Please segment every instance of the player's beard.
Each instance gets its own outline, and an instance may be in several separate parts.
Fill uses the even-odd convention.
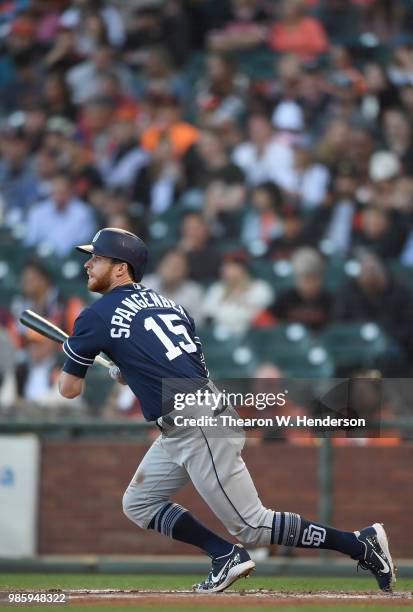
[[[88,290],[94,292],[103,294],[106,293],[111,285],[111,270],[110,268],[104,273],[100,273],[98,277],[93,274],[88,278],[88,282],[87,284]]]

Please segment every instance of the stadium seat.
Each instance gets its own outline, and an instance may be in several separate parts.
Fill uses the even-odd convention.
[[[15,267],[12,260],[9,258],[0,257],[0,304],[6,307],[9,306],[14,296],[17,292],[19,283]]]
[[[393,260],[388,262],[388,268],[397,280],[408,287],[413,292],[413,270],[411,266],[407,266],[403,264],[398,260]]]
[[[338,291],[350,278],[349,271],[351,272],[351,265],[349,269],[348,262],[344,258],[336,257],[332,257],[326,261],[325,272],[325,285],[328,290],[334,293]]]
[[[180,222],[185,211],[181,206],[172,206],[162,214],[152,214],[149,219],[149,235],[152,240],[162,240],[178,234]]]
[[[253,81],[269,79],[274,77],[278,53],[271,51],[264,47],[264,48],[248,51],[241,52],[239,56],[240,60],[240,70],[245,74]]]
[[[269,328],[251,329],[244,338],[245,345],[250,347],[252,351],[259,359],[260,363],[269,362],[279,367],[284,375],[297,378],[330,377],[334,372],[334,364],[327,350],[314,341],[305,327],[300,324],[282,324]]]
[[[276,262],[263,259],[252,259],[250,266],[252,273],[255,278],[260,278],[267,281],[274,290],[277,295],[293,285],[293,279],[291,266],[288,261],[276,261]]]
[[[388,347],[388,341],[384,332],[377,324],[370,322],[341,322],[330,325],[321,333],[319,338],[321,342],[326,349],[332,356],[336,365],[336,375],[343,376],[348,374],[353,370],[359,368],[371,368],[377,366],[377,360],[385,354]]]
[[[252,349],[239,337],[230,336],[221,329],[215,328],[203,327],[198,330],[198,334],[202,344],[207,366],[210,372],[211,378],[243,378],[252,376],[255,368],[258,364],[258,360]]]

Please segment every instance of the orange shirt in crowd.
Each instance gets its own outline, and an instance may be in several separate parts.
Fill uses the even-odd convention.
[[[295,53],[302,57],[310,57],[325,52],[328,47],[328,40],[322,24],[316,19],[312,17],[303,17],[295,24],[289,26],[282,22],[277,22],[270,28],[269,37],[269,47],[280,52],[290,52]]]
[[[159,128],[155,125],[151,126],[144,131],[141,141],[141,145],[148,151],[153,151],[158,144],[161,137],[166,136],[169,140],[171,144],[174,156],[178,158],[182,156],[187,150],[191,146],[197,141],[199,134],[199,130],[189,123],[183,122],[177,122],[164,130]]]

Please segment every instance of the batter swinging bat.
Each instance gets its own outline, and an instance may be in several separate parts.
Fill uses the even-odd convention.
[[[62,343],[68,338],[68,334],[67,334],[57,326],[52,323],[31,310],[24,310],[20,318],[20,322],[25,326],[30,328],[44,336],[49,338],[57,342]],[[109,368],[114,364],[99,355],[95,357],[95,362]]]

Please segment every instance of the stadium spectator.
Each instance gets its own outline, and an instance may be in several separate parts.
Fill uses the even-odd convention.
[[[308,236],[303,217],[298,208],[293,202],[286,202],[283,206],[281,211],[282,225],[282,234],[278,237],[274,238],[270,243],[266,255],[267,258],[277,260],[289,260],[292,256],[297,248],[310,244],[314,241]]]
[[[315,161],[312,152],[313,146],[310,140],[304,136],[295,141],[293,146],[294,156],[294,162],[292,166],[283,178],[282,185],[283,189],[287,191],[289,197],[296,199],[302,209],[305,210],[311,209],[321,205],[326,197],[330,179],[330,174],[326,166]]]
[[[247,249],[257,243],[261,244],[265,247],[275,238],[282,234],[282,220],[281,216],[282,194],[278,187],[273,182],[265,182],[257,185],[252,191],[251,196],[251,205],[244,219],[241,237]]]
[[[80,55],[86,55],[95,49],[95,39],[99,42],[103,39],[107,39],[111,46],[116,47],[120,47],[124,44],[125,38],[125,22],[121,14],[112,2],[107,2],[100,0],[77,0],[62,13],[60,20],[60,25],[65,28],[74,30],[76,34],[76,47]]]
[[[346,0],[329,0],[322,3],[322,21],[327,33],[329,39],[336,44],[350,45],[353,40],[360,34],[361,26],[361,17],[360,10],[357,10],[357,2],[353,2]]]
[[[277,320],[288,323],[293,322],[301,323],[313,330],[317,331],[324,327],[332,318],[333,296],[324,288],[324,262],[316,250],[309,248],[302,248],[295,252],[291,260],[294,277],[294,287],[280,294],[270,308],[270,310]]]
[[[30,13],[35,17],[36,31],[36,39],[44,48],[48,48],[52,43],[57,34],[59,26],[60,12],[66,3],[66,0],[31,0],[30,5]]]
[[[95,208],[98,219],[101,220],[100,225],[104,225],[104,222],[112,215],[127,215],[131,212],[132,204],[129,195],[123,189],[105,189],[101,187],[98,187],[90,192],[89,197],[90,204]]]
[[[327,51],[328,45],[328,41],[327,36],[322,24],[317,18],[306,15],[305,0],[282,0],[279,18],[272,26],[269,33],[268,43],[271,49],[280,52],[292,52],[297,54],[304,59],[311,58]]]
[[[390,108],[400,105],[400,95],[399,91],[395,85],[391,83],[384,67],[379,62],[370,61],[365,64],[363,68],[363,72],[366,85],[366,90],[361,100],[361,109],[363,117],[368,121],[373,122],[380,118],[384,111]]]
[[[131,418],[137,420],[144,421],[139,400],[137,396],[136,397],[128,386],[118,384],[114,386],[107,399],[99,415],[107,419]]]
[[[395,208],[395,197],[398,181],[401,176],[402,170],[401,164],[396,154],[389,151],[382,150],[376,152],[368,158],[368,170],[370,182],[366,186],[366,191],[364,197],[364,204],[369,203],[384,208],[391,209]]]
[[[273,125],[276,129],[276,141],[291,147],[294,142],[302,137],[305,129],[304,114],[302,108],[296,101],[285,99],[279,102],[275,107],[272,116],[272,121]]]
[[[248,50],[264,44],[266,39],[268,14],[264,9],[264,4],[259,0],[230,0],[229,7],[229,13],[225,22],[220,29],[211,30],[208,35],[207,44],[210,49],[221,52]]]
[[[203,209],[206,219],[212,223],[218,220],[222,220],[222,215],[227,215],[228,219],[225,223],[230,223],[231,214],[240,209],[245,200],[244,174],[242,170],[232,162],[224,147],[217,130],[203,130],[195,146],[188,154],[184,160],[184,167],[186,175],[186,184],[201,191],[200,196],[203,201]]]
[[[76,41],[75,32],[69,28],[59,27],[57,31],[56,35],[53,39],[53,45],[43,57],[43,63],[46,69],[50,71],[61,71],[64,73],[76,65],[84,59],[78,52],[76,48]]]
[[[273,296],[272,291],[268,283],[260,279],[253,279],[248,268],[247,259],[243,253],[229,253],[224,258],[220,268],[220,279],[207,290],[203,303],[202,313],[208,323],[224,329],[231,334],[238,335],[246,332],[256,316],[270,304]]]
[[[181,158],[192,145],[197,141],[199,133],[198,129],[188,122],[184,121],[182,117],[182,108],[178,99],[170,94],[152,94],[143,101],[145,103],[149,122],[148,127],[143,131],[141,142],[143,148],[150,152],[154,150],[162,137],[170,141],[173,153],[176,158]]]
[[[390,211],[376,206],[369,206],[364,208],[361,212],[359,229],[354,231],[353,238],[353,248],[363,247],[373,252],[384,259],[398,258],[400,255],[406,240],[406,229],[401,218],[399,213]]]
[[[312,245],[327,244],[331,251],[344,257],[349,253],[353,230],[359,205],[357,199],[358,175],[357,170],[353,164],[344,160],[334,169],[330,191],[323,205],[314,210],[308,224],[308,234],[312,236]]]
[[[404,113],[400,110],[396,108],[390,108],[383,113],[382,120],[382,136],[384,148],[393,153],[397,156],[401,163],[404,172],[412,177],[413,171],[413,154],[412,131],[410,123]]]
[[[109,99],[99,96],[90,99],[82,105],[79,113],[78,126],[78,136],[87,148],[91,150],[96,164],[98,165],[107,154],[108,149],[110,145],[110,136],[108,128],[111,125],[116,106],[116,104],[113,99]]]
[[[374,0],[362,4],[362,15],[361,27],[363,31],[367,31],[373,33],[380,40],[384,42],[397,41],[396,37],[400,36],[402,28],[404,12],[402,4],[398,2],[393,2],[385,0]]]
[[[107,43],[103,42],[95,48],[84,62],[79,63],[71,68],[67,73],[66,78],[71,91],[72,99],[75,104],[81,104],[97,95],[99,88],[99,80],[102,75],[110,71],[117,75],[121,86],[121,90],[128,94],[133,94],[133,77],[131,71],[122,63],[117,60],[113,48]]]
[[[351,161],[357,169],[357,171],[361,178],[367,180],[369,175],[370,162],[374,151],[374,142],[372,134],[369,129],[358,126],[357,128],[354,127],[348,131],[348,146],[346,159]]]
[[[182,191],[184,179],[182,165],[176,158],[174,154],[171,141],[163,137],[152,152],[147,165],[143,167],[139,173],[135,177],[132,192],[132,196],[135,201],[143,204],[148,211],[155,214],[161,214],[167,211],[174,203]]]
[[[288,90],[285,90],[284,97],[288,99],[297,99],[303,112],[304,116],[305,125],[311,126],[311,133],[318,137],[326,129],[326,125],[331,125],[330,121],[330,116],[332,112],[334,100],[331,89],[329,86],[325,72],[322,68],[321,63],[314,61],[305,63],[301,67],[299,78],[297,81],[296,90],[293,94],[288,95]]]
[[[146,228],[142,218],[136,218],[126,212],[113,212],[109,212],[105,219],[104,226],[109,227],[122,229],[136,234],[143,238],[147,237],[146,236]]]
[[[315,148],[318,159],[328,167],[336,167],[344,161],[349,160],[350,132],[350,127],[346,120],[339,119],[335,119],[326,125],[324,132],[321,136],[318,143]]]
[[[156,45],[165,45],[174,62],[179,66],[185,62],[188,56],[188,51],[190,34],[188,30],[188,20],[181,4],[175,0],[167,0],[163,6],[148,0],[131,6],[128,13],[126,39],[123,49],[123,55],[127,63],[132,66],[140,66],[145,63],[151,48]]]
[[[132,95],[122,89],[122,84],[118,74],[112,71],[109,71],[101,73],[98,79],[96,90],[96,97],[106,99],[109,103],[115,114],[120,111],[134,113],[134,117],[138,119],[140,108],[139,102],[135,95]]]
[[[32,154],[36,152],[40,148],[42,144],[44,131],[47,120],[47,115],[41,100],[39,100],[26,108],[23,113],[24,121],[24,132],[29,142],[29,149]]]
[[[27,13],[19,16],[11,22],[6,30],[3,51],[6,57],[1,71],[2,75],[0,82],[0,110],[2,114],[7,114],[18,109],[27,108],[41,98],[42,92],[42,79],[41,46],[37,43],[35,35],[35,24],[32,17]]]
[[[67,139],[71,139],[75,137],[75,125],[65,117],[55,116],[48,119],[44,128],[44,136],[42,144],[57,151],[59,157],[63,156],[63,149]]]
[[[227,120],[239,120],[244,113],[248,94],[249,79],[237,71],[236,60],[232,55],[221,53],[210,53],[206,58],[205,75],[196,84],[196,92],[197,120],[203,127],[212,127],[217,123]]]
[[[208,226],[201,213],[193,211],[186,213],[181,223],[180,229],[181,237],[179,243],[179,247],[188,255],[189,271],[189,277],[193,280],[203,283],[212,281],[217,277],[219,266],[219,256],[213,244]]]
[[[351,404],[357,413],[370,422],[385,421],[394,421],[397,417],[397,392],[392,386],[391,379],[382,380],[382,373],[376,369],[360,370],[353,373],[348,383],[348,391]],[[394,446],[400,444],[402,437],[402,432],[396,428],[377,428],[369,427],[367,438],[357,434],[357,437],[350,437],[343,431],[341,436],[337,431],[332,441],[334,446]]]
[[[389,335],[393,339],[395,344],[404,347],[411,356],[413,348],[413,340],[411,323],[412,297],[408,289],[391,275],[379,258],[371,253],[366,253],[359,257],[360,265],[360,272],[356,279],[346,284],[336,296],[335,303],[335,319],[345,321],[367,321],[374,322],[381,326]],[[393,375],[400,375],[393,369]]]
[[[75,121],[77,116],[77,110],[74,104],[72,103],[70,91],[63,75],[64,74],[56,70],[49,73],[44,80],[44,86],[42,98],[44,108],[48,116],[63,116],[71,121]]]
[[[89,200],[93,190],[99,189],[103,184],[102,174],[94,162],[92,153],[78,137],[65,137],[64,134],[60,141],[59,147],[61,159],[61,167],[64,172],[70,179],[74,194],[79,198],[83,200]]]
[[[32,330],[27,330],[25,336],[26,358],[23,362],[18,364],[15,371],[17,398],[17,404],[21,405],[25,402],[37,402],[44,405],[47,401],[50,402],[61,403],[59,399],[59,394],[56,383],[59,369],[58,366],[58,345],[54,342]]]
[[[349,86],[358,97],[364,94],[366,90],[366,84],[362,72],[355,67],[353,59],[348,49],[344,46],[337,45],[330,49],[331,66],[330,79],[345,79],[349,84]]]
[[[37,185],[37,179],[32,166],[32,160],[29,154],[29,142],[22,128],[8,125],[0,135],[0,192],[5,204],[5,216],[6,222],[12,225],[22,220],[27,213],[29,206],[33,201]]]
[[[31,205],[37,202],[50,197],[52,178],[58,173],[59,167],[59,152],[55,149],[45,146],[37,151],[34,161],[34,169],[37,180],[36,188],[32,195]]]
[[[188,258],[182,251],[176,248],[172,248],[164,254],[159,263],[154,274],[147,275],[144,279],[144,284],[184,307],[191,315],[197,324],[202,322],[202,310],[203,291],[199,283],[189,279],[188,274],[189,270],[188,265]]]
[[[252,114],[248,117],[247,126],[247,133],[248,139],[244,142],[235,147],[232,156],[233,162],[244,171],[247,181],[251,185],[255,185],[267,181],[271,181],[279,185],[283,184],[285,174],[292,167],[293,161],[293,155],[290,147],[284,143],[278,142],[275,139],[274,131],[268,117],[263,114]]]
[[[175,69],[172,63],[167,49],[162,45],[152,47],[148,50],[147,57],[140,72],[135,80],[135,84],[134,88],[138,99],[152,95],[163,94],[169,94],[176,98],[185,105],[190,91],[189,86],[185,75]]]
[[[0,22],[1,26],[8,25],[21,12],[25,11],[28,7],[30,0],[12,0],[0,6]]]
[[[120,188],[132,193],[133,186],[139,175],[143,167],[147,165],[149,158],[148,154],[142,147],[138,146],[136,123],[136,114],[133,109],[121,108],[113,115],[111,125],[108,131],[109,136],[108,153],[98,166],[107,188]]]
[[[63,299],[58,289],[54,283],[51,274],[46,265],[37,259],[31,259],[24,264],[21,275],[21,281],[20,290],[16,295],[11,304],[11,310],[17,320],[25,309],[29,309],[48,319],[69,333],[73,328],[74,321],[84,306],[83,302],[80,298],[73,296]],[[25,328],[19,323],[17,328],[21,336],[25,332]]]
[[[94,232],[96,228],[93,212],[86,203],[74,196],[70,178],[64,174],[58,174],[52,181],[50,198],[33,206],[28,213],[27,220],[25,242],[26,246],[37,246],[44,244],[58,256],[62,257],[70,253],[74,245],[87,241]]]

